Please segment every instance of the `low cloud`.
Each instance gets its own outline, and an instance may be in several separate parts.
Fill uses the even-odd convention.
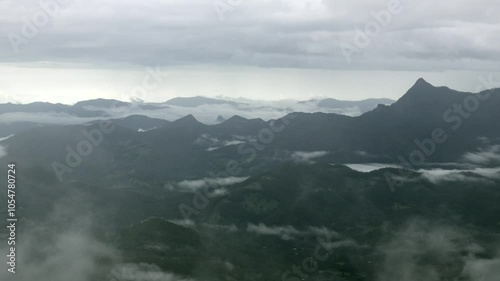
[[[227,146],[237,145],[249,142],[253,140],[252,136],[242,137],[244,136],[239,136],[235,135],[231,136],[231,139],[222,140],[218,138],[211,136],[207,134],[203,134],[199,136],[195,142],[195,144],[206,147],[206,151],[214,151]]]
[[[337,232],[333,230],[329,229],[325,227],[309,227],[309,231],[314,234],[318,236],[326,237],[331,238],[338,238],[342,236]]]
[[[486,148],[480,148],[478,152],[469,152],[463,155],[462,159],[467,162],[482,165],[500,163],[500,145],[496,145]]]
[[[96,117],[94,118],[88,118],[80,117],[72,115],[66,113],[56,112],[37,113],[19,112],[9,113],[1,114],[0,123],[4,123],[27,122],[40,124],[55,125],[71,125],[82,124],[94,121],[100,119]]]
[[[279,236],[284,240],[290,240],[294,238],[292,237],[298,236],[302,234],[303,233],[292,226],[266,226],[265,224],[261,223],[257,225],[253,224],[248,224],[247,229],[248,232],[252,232],[260,235],[264,235]]]
[[[433,183],[437,183],[453,181],[481,181],[481,182],[500,179],[500,168],[473,168],[475,169],[463,170],[453,170],[441,169],[423,170],[419,170],[423,177]]]
[[[187,219],[183,220],[182,219],[180,220],[169,220],[169,222],[185,227],[190,228],[197,228],[201,226],[214,229],[227,231],[228,232],[235,232],[239,230],[237,226],[233,224],[228,225],[218,224],[204,223],[198,224],[192,220]]]
[[[462,235],[451,228],[432,224],[420,220],[410,221],[405,228],[395,233],[390,241],[379,246],[379,250],[383,253],[383,259],[379,268],[378,276],[377,280],[384,281],[413,281],[418,280],[435,281],[442,280],[440,277],[440,267],[448,263],[455,264],[460,257],[458,245],[453,241],[463,239]]]
[[[0,142],[8,139],[14,136],[13,134],[2,138],[0,138]]]
[[[201,179],[195,180],[185,180],[180,182],[174,183],[169,183],[164,186],[168,190],[182,192],[195,192],[203,188],[210,187],[212,194],[220,196],[224,195],[228,192],[224,187],[240,183],[248,179],[248,177],[237,177],[215,178],[210,178],[206,177]]]
[[[464,275],[471,279],[469,280],[486,281],[497,281],[500,275],[500,257],[495,259],[483,259],[472,257],[468,257],[466,261],[463,272],[463,276]]]
[[[194,279],[186,279],[172,273],[162,271],[158,266],[149,264],[120,264],[115,266],[111,272],[111,277],[110,275],[109,281],[194,281]]]
[[[151,131],[157,129],[158,129],[158,127],[155,127],[146,129],[139,128],[137,131],[143,133],[141,132],[146,132]]]
[[[367,163],[365,164],[345,164],[345,166],[346,166],[353,170],[361,172],[366,173],[381,169],[388,168],[403,168],[400,166],[391,164],[373,163]]]
[[[196,226],[196,224],[193,220],[185,219],[179,219],[175,220],[169,220],[169,222],[173,223],[180,226],[191,228]]]
[[[204,223],[203,226],[206,227],[214,229],[223,230],[229,232],[235,232],[239,230],[237,226],[233,224],[229,225],[213,224]]]
[[[11,279],[13,275],[5,270],[0,271],[0,280],[36,281],[89,281],[108,269],[101,262],[107,260],[114,260],[117,256],[116,250],[109,246],[97,240],[92,233],[91,229],[92,219],[79,217],[73,214],[71,219],[61,217],[66,215],[59,213],[65,211],[72,212],[67,208],[55,210],[50,218],[41,222],[34,224],[25,221],[22,231],[18,232],[18,241],[22,242],[17,247],[17,269],[15,279]],[[2,246],[2,253],[6,250]]]
[[[290,225],[280,226],[268,226],[262,223],[257,224],[259,225],[249,223],[247,227],[247,232],[257,233],[255,234],[262,235],[277,236],[284,240],[292,240],[300,237],[309,236],[321,237],[325,238],[329,242],[324,242],[326,248],[330,249],[334,249],[342,247],[360,247],[354,240],[347,238],[347,239],[337,232],[333,230],[329,229],[325,227],[309,227],[304,230],[299,230],[294,227]]]
[[[327,155],[330,152],[324,151],[314,151],[310,152],[302,151],[296,151],[292,153],[292,159],[296,162],[314,163],[313,162],[313,160]]]
[[[227,98],[228,101],[237,103],[237,105],[225,104],[203,105],[195,107],[186,107],[156,103],[153,104],[131,101],[129,106],[111,107],[85,107],[89,112],[96,111],[96,117],[82,117],[69,114],[65,112],[13,112],[1,114],[0,123],[29,122],[43,124],[58,124],[63,125],[82,124],[94,121],[99,119],[114,118],[124,118],[131,115],[141,115],[170,121],[174,121],[187,115],[192,114],[200,122],[210,125],[218,124],[217,117],[220,115],[227,119],[236,115],[249,119],[260,118],[264,120],[270,120],[280,118],[288,114],[295,112],[307,112],[311,113],[316,112],[333,113],[351,116],[357,116],[363,114],[358,110],[354,110],[350,108],[338,108],[334,109],[319,107],[316,103],[308,102],[301,102],[294,100],[268,101],[254,100],[244,100]],[[149,109],[148,106],[154,106],[154,109]]]
[[[463,228],[447,225],[442,222],[436,223],[421,219],[416,219],[410,221],[399,230],[387,235],[388,239],[378,245],[378,249],[383,256],[377,267],[377,281],[414,281],[418,280],[435,281],[445,280],[453,276],[460,276],[457,280],[489,281],[497,280],[500,273],[500,261],[498,257],[489,259],[484,257],[488,248],[479,245],[470,232]]]

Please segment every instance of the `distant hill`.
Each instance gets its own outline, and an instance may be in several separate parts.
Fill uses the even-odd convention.
[[[435,87],[420,79],[400,100],[389,106],[381,106],[358,117],[321,113],[295,113],[276,120],[246,119],[237,115],[217,125],[205,125],[190,115],[170,123],[139,117],[114,122],[135,130],[118,130],[106,137],[104,145],[97,148],[105,153],[99,155],[100,161],[113,161],[123,159],[111,167],[104,166],[97,172],[105,173],[135,166],[135,172],[163,178],[181,178],[191,173],[203,175],[214,169],[224,170],[227,159],[238,161],[243,168],[252,168],[258,163],[267,166],[275,165],[295,151],[326,151],[321,161],[332,163],[400,162],[400,156],[407,160],[417,152],[424,157],[424,162],[458,162],[465,153],[476,151],[483,145],[481,139],[490,139],[493,146],[500,137],[500,131],[496,123],[500,118],[500,89],[492,90],[489,99],[464,118],[454,111],[455,107],[474,97],[473,94],[459,92],[443,87]],[[79,136],[83,126],[66,126],[64,127],[36,128],[3,141],[8,145],[9,158],[43,164],[45,159],[64,159],[64,150],[59,148],[75,142],[72,130]],[[440,129],[446,137],[445,144],[435,144],[435,149],[428,155],[416,144],[433,137],[435,129]],[[158,127],[154,131],[136,132],[146,122],[148,129]],[[97,163],[90,160],[84,163],[92,163],[94,169]],[[274,134],[269,128],[279,128]],[[54,150],[62,155],[53,155]],[[125,144],[122,140],[131,140]],[[34,155],[40,156],[32,160]],[[46,162],[42,165],[51,166]],[[93,154],[89,158],[98,156]]]
[[[389,99],[369,99],[358,101],[348,101],[340,100],[329,98],[326,99],[317,99],[301,102],[302,104],[307,103],[315,103],[318,107],[322,108],[337,109],[354,108],[358,108],[362,114],[372,110],[380,104],[385,105],[390,105],[396,101]]]
[[[57,104],[38,102],[27,104],[0,104],[0,116],[5,115],[0,120],[0,137],[10,136],[36,127],[54,124],[62,125],[75,124],[83,124],[96,119],[114,119],[126,117],[132,115],[146,115],[152,118],[173,121],[181,116],[192,114],[199,118],[200,122],[207,124],[219,124],[226,120],[222,116],[240,115],[249,118],[260,118],[267,119],[274,118],[278,114],[283,115],[294,112],[322,112],[344,114],[351,116],[356,116],[376,108],[378,104],[388,104],[392,101],[385,99],[372,99],[364,101],[341,101],[333,99],[313,100],[303,102],[293,101],[253,101],[249,100],[245,103],[205,97],[190,97],[188,98],[175,98],[163,103],[126,102],[112,99],[96,99],[81,101],[73,105]],[[225,105],[218,111],[212,111],[204,110],[203,105],[208,106]]]
[[[117,119],[111,120],[116,124],[122,127],[137,131],[148,131],[154,129],[160,128],[171,124],[171,122],[162,119],[150,118],[145,116],[137,115],[132,115],[121,119]]]
[[[186,107],[196,107],[204,105],[215,105],[228,104],[226,105],[237,106],[242,104],[240,103],[239,103],[231,101],[219,99],[210,98],[198,96],[196,97],[180,97],[171,99],[166,102],[166,104],[171,105]]]
[[[8,163],[17,163],[19,216],[26,226],[49,218],[48,231],[36,239],[52,239],[74,219],[69,209],[92,218],[92,233],[106,245],[115,248],[121,257],[117,260],[98,259],[108,272],[115,266],[138,271],[151,271],[164,280],[175,280],[177,276],[163,275],[162,271],[179,275],[182,280],[282,280],[285,274],[320,250],[327,258],[313,265],[318,269],[310,274],[310,280],[336,280],[359,281],[378,280],[382,271],[398,272],[397,276],[407,276],[406,268],[395,267],[391,261],[410,256],[423,269],[431,268],[434,280],[473,280],[463,278],[464,269],[479,260],[490,267],[494,281],[498,252],[500,177],[498,162],[474,165],[460,161],[465,154],[473,152],[477,159],[500,159],[500,88],[473,94],[434,86],[420,78],[398,101],[390,105],[381,105],[363,115],[354,117],[330,113],[292,113],[274,120],[250,119],[236,115],[216,125],[206,125],[190,114],[171,122],[138,115],[113,119],[113,132],[103,132],[100,122],[62,126],[40,126],[28,129],[1,141],[0,169],[6,169]],[[408,159],[417,155],[424,157],[422,165],[411,168],[384,168],[364,173],[339,164],[368,163],[399,162],[399,156]],[[53,164],[65,165],[64,175],[59,179]],[[0,205],[0,219],[6,221],[8,205]],[[124,269],[121,280],[134,280]],[[0,192],[0,201],[7,202],[7,192]],[[437,138],[443,141],[429,145],[429,140]],[[7,228],[0,231],[0,237],[7,237]],[[32,243],[36,254],[40,243]],[[62,202],[72,208],[61,209]],[[95,280],[110,280],[99,275]],[[62,227],[51,222],[58,219]],[[393,187],[389,181],[400,182]]]

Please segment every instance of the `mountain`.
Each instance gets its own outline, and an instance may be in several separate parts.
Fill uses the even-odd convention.
[[[101,241],[121,254],[120,261],[106,260],[102,264],[118,278],[122,274],[131,274],[134,265],[159,273],[163,271],[180,275],[183,279],[224,280],[275,280],[316,252],[325,258],[316,264],[318,270],[311,272],[311,280],[332,280],[363,281],[374,280],[387,269],[394,274],[403,274],[405,269],[394,268],[392,264],[385,264],[386,260],[394,258],[393,253],[408,254],[444,280],[458,280],[471,260],[488,264],[495,262],[495,248],[492,244],[497,241],[500,224],[498,217],[499,179],[486,183],[473,178],[469,181],[446,181],[436,184],[416,172],[405,172],[403,184],[393,192],[388,188],[384,174],[388,171],[399,173],[394,168],[366,173],[357,172],[344,166],[317,163],[312,165],[287,163],[273,169],[263,169],[241,182],[211,187],[210,192],[220,190],[219,195],[201,200],[204,187],[198,183],[207,179],[160,182],[147,178],[139,178],[131,174],[120,176],[127,184],[108,185],[109,178],[93,175],[91,171],[78,181],[64,184],[29,180],[35,170],[24,170],[23,188],[18,195],[25,207],[22,212],[24,221],[43,220],[44,207],[62,197],[67,204],[78,205],[92,204],[85,211],[94,214],[95,232],[102,236]],[[179,210],[180,205],[197,209],[186,220]],[[181,188],[190,182],[198,184],[199,188],[191,191],[171,188],[177,186]],[[457,248],[452,250],[436,248],[436,240]],[[46,236],[53,238],[48,231],[36,239],[45,243]],[[118,270],[122,264],[128,265],[128,270]],[[61,196],[73,192],[74,199]],[[58,226],[52,233],[61,233],[62,229]],[[6,200],[6,194],[0,194],[0,200]],[[71,234],[63,232],[65,238]]]
[[[176,98],[164,103],[125,102],[112,99],[97,99],[81,101],[73,105],[55,104],[38,102],[27,104],[0,104],[0,137],[4,137],[19,133],[30,129],[48,125],[57,125],[84,124],[97,119],[116,119],[134,115],[145,115],[152,118],[158,118],[173,121],[181,116],[192,114],[201,122],[207,124],[219,124],[226,119],[219,113],[205,110],[201,105],[225,105],[223,114],[228,116],[239,115],[249,118],[262,118],[267,119],[276,118],[277,113],[283,115],[294,112],[330,112],[355,116],[372,109],[376,108],[377,103],[389,103],[383,99],[358,102],[337,101],[332,99],[316,100],[306,102],[286,101],[248,101],[248,103],[241,103],[219,99],[200,97],[191,98]],[[171,107],[168,105],[176,105]]]
[[[117,100],[109,99],[95,99],[93,100],[89,100],[77,102],[73,107],[76,108],[88,109],[93,110],[97,109],[102,110],[109,110],[115,108],[122,107],[138,109],[143,110],[153,110],[164,109],[165,107],[160,105],[144,103],[140,102],[125,102]]]
[[[133,130],[138,131],[147,131],[167,126],[172,123],[171,122],[161,119],[154,118],[150,118],[145,116],[137,115],[132,115],[121,119],[117,119],[111,120],[119,126]]]
[[[107,110],[119,107],[133,107],[145,110],[152,110],[164,108],[164,107],[158,105],[138,103],[132,103],[109,99],[96,99],[94,100],[81,101],[73,105],[56,104],[41,102],[37,102],[26,104],[14,104],[10,103],[4,104],[0,104],[0,114],[15,113],[15,112],[20,113],[63,113],[74,116],[81,117],[104,117],[108,116]]]
[[[23,253],[38,257],[41,245],[45,245],[49,256],[80,256],[95,248],[98,252],[85,263],[98,265],[90,280],[138,280],[145,277],[168,280],[298,280],[302,279],[359,281],[380,280],[430,280],[419,275],[432,276],[433,280],[477,280],[470,277],[471,268],[479,268],[484,280],[496,280],[498,264],[500,172],[500,132],[497,123],[500,117],[500,89],[471,94],[433,86],[421,78],[395,103],[378,107],[358,117],[324,113],[293,113],[274,120],[249,119],[236,115],[217,125],[205,125],[191,114],[172,122],[141,116],[137,116],[66,126],[38,126],[0,141],[0,173],[7,174],[7,163],[16,162],[18,216],[22,224],[19,232],[34,238],[25,240]],[[416,166],[400,168],[383,168],[380,163],[400,163],[400,156]],[[369,172],[356,171],[352,163],[375,166],[376,170]],[[0,206],[0,219],[7,220],[7,204]],[[8,238],[7,228],[2,228],[0,237]],[[8,193],[0,193],[0,201],[8,200]],[[84,245],[83,249],[67,246]],[[475,161],[465,163],[464,157]]]
[[[114,116],[133,115],[133,112],[168,110],[168,106],[142,103],[131,103],[108,99],[96,99],[79,102],[72,106],[68,105],[37,102],[28,104],[0,104],[0,115],[3,119],[0,119],[0,138],[23,132],[30,129],[50,125],[85,124],[91,120],[107,118],[113,118]]]
[[[216,123],[218,124],[224,122],[226,120],[223,116],[219,115],[218,115],[216,119]]]
[[[268,124],[264,120],[260,119],[247,119],[242,117],[238,115],[235,115],[220,124],[214,125],[212,129],[213,133],[224,132],[228,134],[242,134],[244,135],[250,132],[256,131],[262,128]]]
[[[358,117],[348,117],[331,114],[298,114],[283,133],[280,133],[271,145],[275,147],[284,147],[294,150],[307,148],[312,151],[324,150],[329,151],[337,151],[338,157],[336,161],[340,163],[351,160],[352,152],[361,151],[374,155],[394,161],[401,155],[407,158],[410,154],[420,149],[416,142],[431,139],[435,130],[442,131],[446,139],[446,145],[436,143],[437,149],[429,155],[423,161],[437,162],[456,161],[466,152],[476,150],[480,145],[479,137],[485,137],[493,140],[498,138],[500,134],[493,121],[500,118],[500,112],[496,110],[500,104],[500,88],[475,94],[458,92],[445,87],[435,87],[421,79],[401,98],[395,103],[389,106],[381,106]],[[478,96],[489,96],[486,101],[477,100],[480,105],[477,109],[461,114],[459,108],[467,112],[465,104],[470,100],[476,100]]]
[[[240,103],[219,99],[210,98],[199,96],[195,97],[180,97],[171,99],[166,102],[167,105],[171,105],[185,107],[196,107],[204,105],[220,105],[224,104],[232,106],[238,106],[242,104]]]
[[[39,102],[27,104],[14,104],[10,103],[4,104],[0,104],[0,114],[15,113],[15,112],[32,113],[50,113],[48,112],[57,113],[63,113],[76,116],[83,117],[97,117],[104,116],[104,112],[99,110],[87,110],[81,107],[77,106],[72,106],[60,104],[55,104]]]
[[[129,172],[132,166],[128,159],[134,159],[134,171],[142,176],[161,178],[181,178],[188,175],[202,176],[214,169],[224,171],[227,161],[234,160],[246,171],[252,171],[257,162],[264,167],[278,166],[285,159],[290,159],[295,152],[317,152],[324,155],[320,160],[327,163],[365,163],[376,162],[401,164],[402,159],[416,167],[423,163],[434,162],[460,162],[465,154],[485,148],[482,140],[489,140],[489,147],[499,143],[500,135],[496,122],[500,117],[500,89],[495,89],[478,95],[490,94],[488,100],[482,102],[475,112],[467,112],[466,118],[458,113],[457,108],[465,109],[464,103],[475,98],[473,94],[454,91],[444,87],[435,87],[420,80],[397,102],[389,106],[380,106],[374,110],[358,117],[321,113],[294,113],[275,120],[247,119],[235,116],[218,125],[205,125],[190,115],[153,130],[141,133],[127,130],[118,124],[119,129],[106,137],[103,145],[96,149],[103,150],[103,155],[90,155],[83,165],[91,162],[94,169],[99,161],[118,161],[115,165],[102,167],[98,172],[107,173]],[[3,141],[8,145],[8,155],[19,161],[31,159],[35,155],[41,155],[34,161],[49,168],[54,158],[64,160],[64,147],[83,137],[81,131],[86,128],[78,125],[31,130]],[[55,148],[61,150],[59,158],[50,155]],[[40,150],[41,144],[53,146],[53,148]],[[445,140],[438,144],[433,138]],[[51,159],[43,164],[43,159]]]
[[[108,108],[126,106],[130,105],[129,104],[129,103],[111,99],[96,99],[92,100],[89,100],[77,102],[74,106],[74,107],[81,108],[87,107]]]
[[[172,122],[172,127],[180,128],[184,128],[188,129],[196,127],[204,127],[205,125],[197,120],[192,114],[190,114],[186,116]]]
[[[359,110],[360,113],[365,113],[374,109],[380,104],[385,105],[390,105],[396,101],[389,99],[369,99],[357,101],[349,101],[339,100],[331,98],[325,99],[316,99],[300,102],[302,104],[312,103],[317,105],[319,108],[328,109],[335,109],[339,110],[354,109]]]

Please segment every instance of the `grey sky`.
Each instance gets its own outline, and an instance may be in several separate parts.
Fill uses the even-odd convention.
[[[355,46],[354,39],[358,28],[364,30],[366,25],[374,20],[373,14],[387,9],[391,0],[369,0],[359,1],[337,0],[193,0],[189,1],[157,0],[146,1],[118,0],[60,0],[56,10],[45,22],[43,17],[38,17],[42,24],[35,25],[37,31],[27,37],[23,35],[23,28],[43,11],[39,0],[0,1],[0,100],[27,102],[37,100],[58,101],[68,103],[83,99],[101,97],[127,99],[130,91],[145,74],[145,68],[158,66],[170,76],[143,99],[154,101],[165,100],[175,96],[192,96],[196,95],[240,97],[262,99],[303,99],[320,96],[348,99],[375,97],[398,98],[420,76],[433,83],[471,91],[477,87],[477,76],[500,73],[500,2],[495,0],[464,1],[400,0],[401,12],[392,15],[390,19],[370,41],[347,61],[341,48],[342,43]],[[57,0],[41,0],[42,3],[53,2]]]

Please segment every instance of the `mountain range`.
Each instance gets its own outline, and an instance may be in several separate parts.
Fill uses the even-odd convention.
[[[73,105],[55,104],[40,102],[25,104],[0,104],[0,138],[9,136],[31,128],[47,125],[56,125],[83,124],[93,120],[123,118],[132,115],[142,115],[157,119],[173,121],[191,113],[205,124],[216,124],[235,115],[241,115],[250,118],[263,118],[267,120],[280,117],[285,114],[298,111],[305,112],[332,112],[351,115],[358,115],[373,109],[379,104],[392,104],[392,100],[386,99],[355,101],[340,101],[331,99],[313,100],[304,102],[290,101],[278,101],[272,102],[247,100],[243,102],[203,97],[175,98],[162,103],[128,102],[106,99],[98,99],[79,102]]]
[[[379,105],[358,117],[322,112],[293,112],[271,119],[220,116],[214,124],[201,123],[192,113],[174,120],[131,114],[119,118],[109,115],[92,118],[81,124],[35,126],[18,132],[8,138],[0,140],[0,171],[4,174],[8,163],[17,163],[19,212],[27,255],[40,257],[37,267],[49,271],[52,265],[50,256],[76,256],[87,265],[93,280],[140,280],[146,276],[158,276],[166,280],[344,280],[351,281],[386,280],[433,280],[496,281],[500,257],[498,253],[500,222],[498,217],[500,194],[500,131],[496,122],[500,117],[500,88],[472,94],[434,86],[420,78],[399,100],[389,105]],[[68,107],[75,109],[121,107],[113,101],[99,100]],[[204,108],[195,101],[177,99],[167,107]],[[0,205],[0,219],[6,219],[7,206]],[[0,200],[7,201],[7,193],[0,193]],[[0,238],[7,237],[6,230],[0,230]]]

